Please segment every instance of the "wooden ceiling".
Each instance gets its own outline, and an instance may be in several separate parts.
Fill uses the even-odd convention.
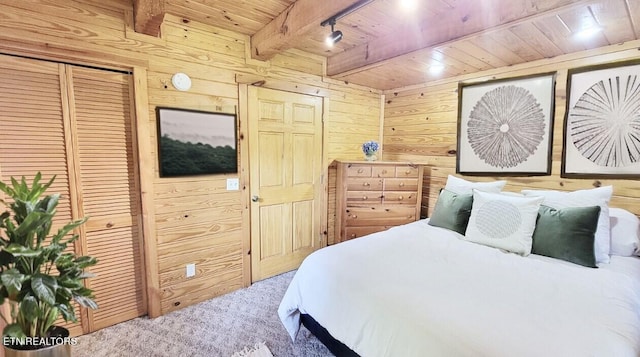
[[[157,25],[158,14],[167,13],[232,30],[252,36],[253,57],[266,60],[281,51],[293,48],[327,57],[327,76],[378,89],[393,89],[434,80],[496,68],[624,42],[640,38],[640,0],[418,0],[415,9],[405,11],[400,4],[401,0],[374,0],[337,21],[335,29],[343,32],[344,38],[331,49],[323,42],[330,31],[330,27],[320,27],[321,22],[357,1],[351,0],[134,0],[136,11],[136,30],[146,32]],[[598,26],[601,30],[589,38],[580,38],[580,30]],[[443,67],[442,73],[433,74],[428,70],[436,65]]]

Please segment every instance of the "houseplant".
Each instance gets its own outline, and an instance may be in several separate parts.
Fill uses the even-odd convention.
[[[6,356],[34,355],[53,356],[70,355],[70,346],[69,331],[53,324],[60,315],[66,321],[77,321],[72,303],[73,300],[85,307],[97,308],[92,291],[84,286],[83,280],[92,276],[83,269],[96,264],[96,259],[88,256],[79,256],[64,250],[78,238],[78,234],[70,233],[88,219],[84,218],[66,224],[54,234],[50,235],[53,220],[60,195],[52,194],[41,198],[44,193],[52,184],[55,176],[46,184],[40,184],[41,174],[37,173],[30,188],[23,176],[21,181],[12,178],[10,185],[0,181],[0,191],[5,194],[5,200],[0,200],[9,210],[0,214],[0,300],[4,303],[9,302],[10,312],[9,316],[2,315],[6,325],[3,331],[3,342]]]

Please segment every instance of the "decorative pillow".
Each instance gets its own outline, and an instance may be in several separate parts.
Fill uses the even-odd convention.
[[[600,206],[582,207],[571,207],[560,209],[556,209],[548,206],[542,205],[539,210],[537,222],[533,237],[532,253],[559,259],[588,267],[597,268],[594,250],[594,242],[600,210]]]
[[[610,252],[611,255],[627,256],[639,255],[640,251],[640,218],[634,214],[624,209],[611,207],[609,208],[610,222],[611,241]]]
[[[596,263],[609,263],[610,241],[609,203],[613,190],[611,185],[597,188],[567,192],[551,190],[522,190],[521,192],[526,196],[537,196],[544,197],[543,204],[557,209],[571,207],[577,207],[600,206],[600,215],[598,219],[598,225],[595,236],[595,249]]]
[[[465,235],[466,240],[520,254],[525,256],[530,254],[532,246],[532,236],[535,228],[538,211],[543,200],[543,197],[518,197],[510,195],[483,192],[478,190],[473,190],[473,202],[471,214]]]
[[[448,229],[464,235],[470,216],[473,199],[472,195],[457,194],[445,189],[441,190],[441,191],[428,224],[434,226]]]
[[[475,189],[486,192],[490,192],[497,193],[501,191],[507,182],[503,180],[490,182],[474,182],[463,179],[452,175],[448,175],[447,182],[444,188],[455,193],[460,194],[464,194],[473,195],[473,189]]]

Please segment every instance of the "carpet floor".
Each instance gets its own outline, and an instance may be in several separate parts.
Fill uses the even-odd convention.
[[[325,356],[333,356],[319,340],[303,327],[293,343],[277,316],[277,308],[295,272],[289,272],[256,283],[246,288],[152,319],[143,317],[121,323],[80,337],[77,344],[73,349],[73,357],[111,357],[115,356],[132,357],[183,357],[228,357],[248,346],[253,346],[263,341],[274,356],[318,357]]]

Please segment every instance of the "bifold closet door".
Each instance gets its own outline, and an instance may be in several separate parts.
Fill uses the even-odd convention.
[[[135,164],[135,132],[133,124],[132,76],[123,73],[69,66],[67,70],[67,79],[70,95],[71,126],[74,140],[76,187],[81,205],[81,215],[90,217],[84,228],[83,252],[97,258],[99,263],[90,270],[98,275],[87,283],[95,292],[99,309],[84,311],[88,314],[89,331],[93,331],[146,314],[146,303],[142,251],[142,232],[138,170]]]
[[[68,115],[67,92],[64,87],[65,65],[56,63],[0,55],[0,179],[6,183],[12,177],[19,178],[23,176],[30,182],[38,171],[42,173],[44,183],[55,175],[55,181],[47,192],[61,194],[52,230],[54,232],[74,218],[72,200],[75,194],[70,188],[69,165],[65,138],[70,136],[68,124],[64,119]],[[75,335],[81,334],[83,330],[80,322],[65,325]],[[72,246],[67,249],[80,253],[79,247]],[[78,307],[76,313],[80,319]]]
[[[95,256],[100,262],[90,270],[98,275],[87,282],[94,291],[100,308],[96,310],[78,309],[79,323],[66,325],[74,336],[89,332],[146,314],[146,302],[142,250],[140,195],[136,160],[132,93],[131,76],[127,74],[9,56],[0,55],[0,178],[5,181],[12,177],[27,176],[30,180],[39,171],[43,173],[43,181],[56,175],[56,180],[48,192],[62,194],[54,224],[54,230],[73,219],[89,215],[89,220],[81,229],[81,237],[72,248],[79,254]]]

